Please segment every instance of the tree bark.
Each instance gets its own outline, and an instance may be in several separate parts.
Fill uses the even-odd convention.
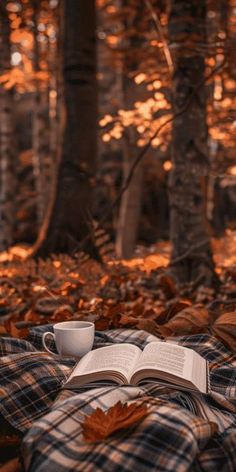
[[[33,120],[32,139],[33,157],[32,161],[34,174],[37,206],[37,212],[38,228],[41,224],[44,216],[46,204],[48,197],[47,172],[47,163],[49,148],[49,134],[48,130],[49,126],[48,107],[49,109],[48,88],[46,85],[43,89],[37,76],[37,74],[41,71],[40,62],[40,47],[38,39],[38,32],[39,14],[41,5],[38,0],[33,0],[32,5],[34,10],[33,13],[33,20],[34,24],[33,28],[34,48],[34,56],[33,61],[35,77],[34,80],[35,86],[34,99]]]
[[[141,210],[142,197],[143,167],[140,162],[135,171],[131,181],[127,189],[124,193],[122,197],[119,214],[119,218],[117,227],[116,250],[118,256],[127,259],[132,258],[137,241]],[[123,180],[125,182],[129,173],[132,160],[135,158],[135,152],[137,152],[137,147],[132,142],[132,130],[127,130],[127,135],[123,139]]]
[[[64,5],[62,1],[57,8],[56,22],[58,30],[56,46],[49,41],[48,68],[50,72],[49,95],[49,130],[50,134],[49,139],[49,145],[51,160],[51,176],[52,176],[59,158],[59,150],[60,150],[62,141],[61,136],[61,132],[63,128],[64,117],[65,113],[64,109],[63,92],[63,62],[64,18]]]
[[[53,202],[51,215],[47,214],[43,227],[35,246],[37,255],[44,256],[52,252],[68,252],[78,250],[82,248],[96,257],[96,253],[90,232],[89,217],[92,197],[91,178],[95,173],[96,151],[97,107],[96,72],[95,29],[96,24],[95,15],[95,0],[65,0],[64,5],[65,18],[64,27],[64,60],[63,64],[64,86],[64,92],[66,115],[62,154],[57,181],[55,202]],[[82,245],[84,239],[86,244]]]
[[[142,200],[143,166],[140,162],[135,170],[131,181],[128,187],[122,196],[119,211],[119,216],[117,224],[116,251],[119,257],[128,259],[132,257],[134,252],[138,237]],[[134,81],[132,76],[137,69],[137,61],[131,52],[133,47],[140,48],[143,40],[139,35],[140,24],[145,7],[144,2],[138,2],[136,8],[136,13],[135,17],[125,21],[125,25],[127,29],[131,29],[132,33],[130,34],[126,50],[124,53],[123,64],[123,96],[124,108],[128,110],[134,108],[134,103],[137,98],[137,94]],[[134,125],[127,127],[122,143],[123,159],[123,183],[125,183],[131,167],[132,163],[136,156],[138,149],[136,143],[138,135]],[[124,7],[130,3],[125,0],[122,2]]]
[[[193,282],[210,285],[215,278],[209,235],[206,227],[204,191],[205,180],[209,167],[208,161],[206,111],[206,105],[205,88],[203,82],[205,69],[204,56],[199,49],[199,45],[205,42],[205,23],[206,9],[205,0],[172,0],[169,21],[169,36],[174,62],[173,87],[173,103],[174,113],[177,113],[186,106],[185,111],[176,118],[173,123],[172,160],[173,168],[170,176],[169,185],[170,211],[170,237],[173,248],[171,262],[173,272],[180,283]]]
[[[14,151],[15,143],[13,132],[13,117],[12,90],[6,90],[0,83],[0,250],[5,250],[13,243],[13,237],[15,217],[15,158]],[[5,73],[10,70],[10,30],[9,21],[6,9],[6,1],[2,1],[0,7],[0,74]]]

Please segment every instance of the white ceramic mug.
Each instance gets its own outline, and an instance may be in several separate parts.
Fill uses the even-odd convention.
[[[55,341],[58,353],[59,353],[60,357],[81,357],[91,350],[94,342],[95,327],[94,323],[85,321],[66,321],[58,323],[53,326],[54,333],[50,332],[45,332],[43,335],[42,342],[45,349],[50,353],[56,355],[48,347],[46,344],[46,338],[49,337],[53,338]]]

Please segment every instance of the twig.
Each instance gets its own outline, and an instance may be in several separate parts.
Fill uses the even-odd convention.
[[[150,11],[154,24],[156,27],[156,29],[160,36],[161,40],[163,44],[163,49],[167,64],[172,75],[174,68],[173,62],[169,48],[167,42],[163,33],[162,25],[161,24],[158,16],[154,10],[149,0],[145,0],[146,5]]]
[[[216,299],[212,301],[208,304],[207,303],[206,308],[211,309],[213,309],[214,305],[221,305],[219,304],[227,305],[236,304],[236,298],[234,298],[226,300],[219,298],[217,299]]]
[[[188,257],[195,249],[199,249],[199,248],[208,244],[208,240],[206,239],[205,239],[194,245],[190,246],[191,247],[187,249],[186,252],[179,256],[171,260],[170,265],[171,266],[175,265]]]
[[[7,285],[15,289],[15,291],[19,293],[21,297],[22,295],[22,291],[16,283],[10,279],[6,277],[0,277],[0,286]]]
[[[117,197],[111,206],[112,210],[114,208],[127,188],[133,176],[135,170],[137,166],[151,145],[152,141],[156,138],[162,129],[168,124],[172,122],[177,118],[186,112],[192,101],[194,97],[200,88],[226,64],[226,58],[224,61],[213,69],[210,74],[202,79],[190,95],[185,105],[177,112],[170,118],[167,119],[156,131],[150,139],[146,145],[134,160],[130,168],[129,173],[123,186]],[[105,217],[106,215],[100,220],[103,222]]]

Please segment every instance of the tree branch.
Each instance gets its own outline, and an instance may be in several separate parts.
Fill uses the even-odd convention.
[[[202,79],[192,92],[188,98],[185,104],[179,111],[175,113],[163,123],[155,132],[152,136],[147,144],[143,148],[133,161],[131,165],[130,169],[124,184],[120,190],[117,196],[104,215],[98,222],[95,229],[101,228],[104,222],[105,222],[119,202],[124,193],[127,189],[131,181],[134,174],[136,168],[150,147],[154,139],[158,136],[160,132],[164,127],[170,123],[174,122],[175,119],[182,115],[187,111],[199,89],[213,77],[220,70],[226,65],[227,61],[226,56],[223,61],[219,64],[207,75]],[[72,254],[75,254],[79,249],[83,248],[85,244],[91,237],[92,233],[90,232],[78,245],[74,250]],[[187,256],[183,255],[179,257],[184,258]]]
[[[171,74],[173,73],[174,67],[172,58],[170,50],[167,42],[164,35],[161,23],[158,16],[154,10],[149,0],[145,0],[145,3],[147,7],[150,11],[154,24],[163,44],[163,49],[167,64],[169,68]]]
[[[147,144],[143,148],[133,161],[131,165],[130,169],[125,182],[116,198],[104,216],[99,222],[99,225],[103,223],[107,218],[120,200],[123,194],[127,189],[132,178],[136,168],[150,147],[153,141],[159,134],[162,129],[168,124],[172,122],[187,111],[194,97],[197,93],[200,88],[211,78],[222,68],[223,68],[226,63],[226,59],[216,67],[203,79],[193,91],[190,95],[187,101],[183,107],[179,111],[172,115],[172,117],[167,119],[155,132],[152,136]]]

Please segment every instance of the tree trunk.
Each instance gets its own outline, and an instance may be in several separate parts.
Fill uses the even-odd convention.
[[[64,89],[66,116],[62,154],[58,175],[55,201],[53,202],[51,215],[48,213],[34,249],[38,255],[44,256],[52,252],[66,252],[80,250],[84,239],[87,244],[83,248],[96,257],[92,236],[88,237],[91,230],[89,220],[92,193],[90,181],[95,172],[96,152],[97,104],[96,79],[95,22],[95,0],[65,0],[64,5],[65,18],[64,29],[65,33],[64,40],[64,61],[63,65],[64,81]]]
[[[49,122],[47,114],[48,106],[48,90],[46,86],[43,90],[38,79],[38,74],[41,70],[40,65],[40,50],[38,38],[38,33],[39,14],[41,5],[38,0],[34,0],[32,5],[34,9],[33,18],[34,25],[33,29],[34,45],[34,57],[33,64],[34,62],[35,84],[33,117],[32,143],[33,153],[33,166],[36,195],[38,228],[41,225],[45,211],[48,194],[46,171],[46,160],[49,149],[48,128]]]
[[[49,146],[51,161],[51,177],[54,173],[58,163],[62,144],[62,133],[65,114],[63,95],[63,59],[64,27],[64,5],[61,1],[57,9],[56,21],[57,27],[57,41],[55,46],[51,41],[49,41],[48,62],[48,68],[50,73],[49,92]]]
[[[170,208],[170,237],[173,247],[171,264],[174,273],[180,283],[192,282],[211,284],[214,278],[214,267],[209,236],[206,228],[204,190],[205,177],[208,172],[206,108],[205,88],[202,83],[205,69],[204,57],[199,50],[199,45],[205,43],[205,21],[206,9],[205,0],[172,0],[169,21],[169,35],[174,63],[173,88],[173,101],[174,113],[177,113],[186,106],[186,110],[173,121],[172,159],[173,167],[170,177],[169,186]]]
[[[12,91],[6,90],[0,83],[0,250],[6,249],[13,243],[13,234],[15,218],[15,178],[14,145],[12,103]],[[10,33],[9,22],[6,7],[6,2],[2,0],[0,7],[0,74],[5,73],[10,70]]]
[[[127,259],[132,258],[137,241],[140,218],[142,195],[142,180],[143,182],[142,164],[139,164],[136,169],[127,190],[123,194],[121,203],[117,230],[116,247],[117,256]],[[123,172],[124,182],[125,182],[130,170],[132,159],[132,157],[135,158],[135,150],[137,153],[137,147],[133,145],[130,141],[124,138],[123,141]],[[131,130],[129,130],[128,134],[130,138]]]
[[[122,196],[119,212],[119,216],[117,224],[116,251],[119,256],[127,259],[132,257],[134,252],[138,237],[142,199],[143,165],[139,163],[134,173],[131,181],[127,189]],[[134,108],[134,103],[137,97],[134,80],[130,78],[137,69],[138,64],[134,57],[130,53],[133,47],[141,47],[143,39],[139,37],[138,32],[144,9],[145,9],[143,2],[138,2],[136,9],[136,14],[135,18],[127,19],[125,23],[126,28],[130,28],[134,30],[129,39],[126,50],[124,54],[123,65],[123,94],[124,108],[128,110]],[[134,126],[129,126],[123,138],[123,184],[125,183],[133,161],[138,153],[136,142],[138,138],[137,133]],[[122,2],[124,6],[130,4],[126,0]]]

